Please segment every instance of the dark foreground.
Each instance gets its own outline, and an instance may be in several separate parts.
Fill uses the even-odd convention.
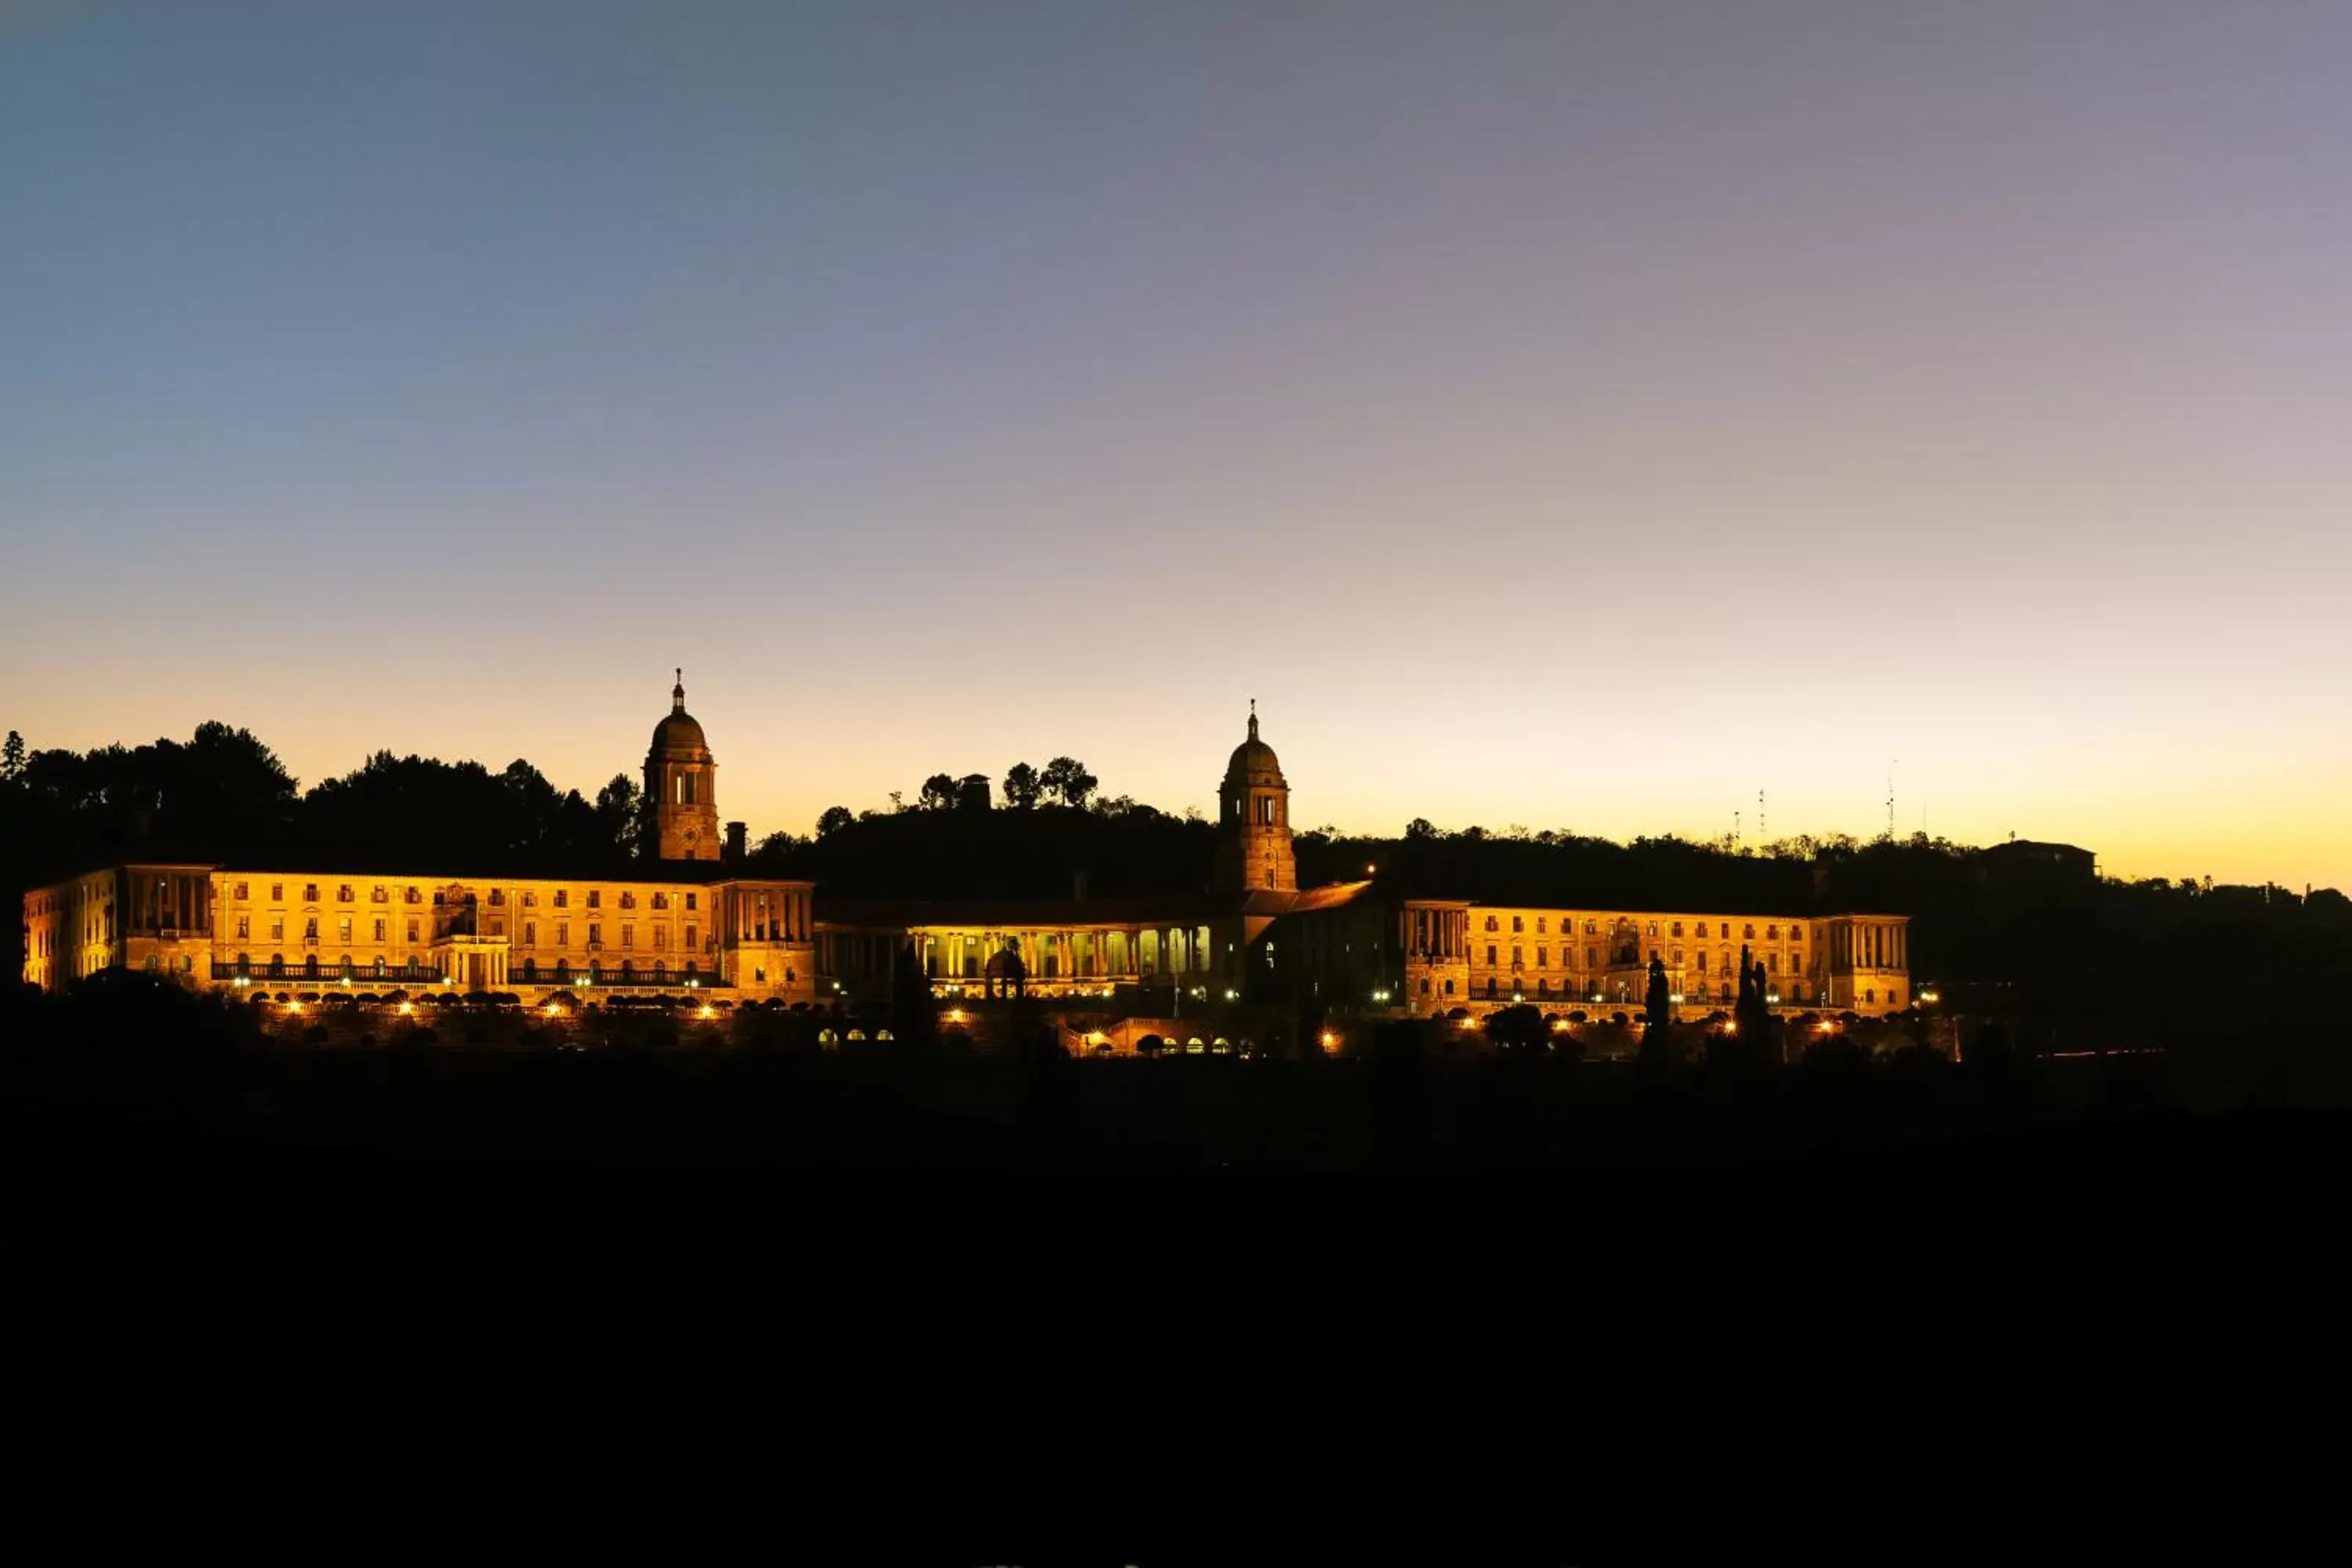
[[[1070,1062],[703,1053],[125,1048],[63,1057],[16,1042],[9,1056],[7,1247],[20,1301],[89,1292],[70,1336],[19,1329],[19,1372],[58,1371],[77,1392],[51,1451],[104,1453],[162,1415],[180,1467],[216,1458],[277,1522],[331,1506],[326,1542],[377,1541],[462,1507],[524,1511],[534,1545],[560,1533],[667,1559],[720,1520],[785,1559],[847,1563],[1556,1563],[2093,1558],[2200,1541],[2244,1560],[2294,1540],[2297,1462],[2266,1456],[2273,1500],[2213,1520],[2225,1472],[2331,1395],[2342,1337],[2309,1314],[2339,1295],[2352,1123],[2307,1065],[2096,1058],[1980,1074],[1917,1061],[1805,1072],[1510,1060]],[[134,1395],[97,1392],[122,1367],[139,1368]]]

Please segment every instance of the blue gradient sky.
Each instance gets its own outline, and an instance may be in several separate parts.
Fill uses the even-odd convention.
[[[2352,5],[800,5],[17,4],[0,10],[0,716],[38,747],[152,738],[216,716],[261,731],[308,783],[377,747],[538,763],[564,785],[635,770],[677,663],[721,761],[720,807],[762,832],[956,773],[1076,752],[1118,794],[1205,806],[1254,694],[1308,822],[1391,832],[1406,820],[1713,837],[1768,790],[1773,833],[1879,830],[1893,756],[1902,829],[2081,841],[2116,873],[2352,883]]]

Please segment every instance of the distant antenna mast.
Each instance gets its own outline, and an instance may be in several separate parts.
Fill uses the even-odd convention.
[[[1766,807],[1766,795],[1764,791],[1759,790],[1759,840],[1769,842],[1768,821]]]
[[[1737,809],[1735,813],[1734,848],[1739,846],[1741,838],[1741,814]]]
[[[1887,832],[1890,842],[1895,837],[1895,769],[1896,759],[1889,758],[1887,777]]]

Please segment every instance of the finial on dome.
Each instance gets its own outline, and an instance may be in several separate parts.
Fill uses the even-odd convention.
[[[682,666],[676,668],[677,683],[673,690],[673,713],[684,713],[684,696],[682,681]]]
[[[1250,712],[1248,720],[1248,736],[1253,742],[1258,738],[1258,721],[1255,711],[1255,698],[1250,700]]]

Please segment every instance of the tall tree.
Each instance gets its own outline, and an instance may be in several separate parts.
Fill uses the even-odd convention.
[[[618,773],[599,791],[593,805],[597,821],[598,846],[635,854],[643,844],[646,821],[642,791],[637,782],[625,773]]]
[[[855,819],[848,807],[835,805],[821,814],[814,826],[814,836],[820,838],[826,837],[850,826]]]
[[[26,743],[19,732],[12,729],[6,733],[5,744],[0,744],[0,781],[16,782],[20,779],[25,770],[26,752]]]
[[[1082,763],[1067,755],[1052,759],[1040,776],[1041,785],[1061,805],[1082,809],[1099,784],[1099,780],[1087,770]]]
[[[1672,1021],[1671,994],[1666,968],[1661,957],[1653,955],[1649,966],[1644,1021],[1646,1029],[1652,1034],[1662,1034]]]
[[[927,810],[948,810],[956,804],[957,781],[953,775],[939,773],[929,776],[923,784],[918,798],[918,807]]]
[[[1003,794],[1008,808],[1019,810],[1032,810],[1038,803],[1043,788],[1037,770],[1026,763],[1016,763],[1007,773],[1003,782]]]

